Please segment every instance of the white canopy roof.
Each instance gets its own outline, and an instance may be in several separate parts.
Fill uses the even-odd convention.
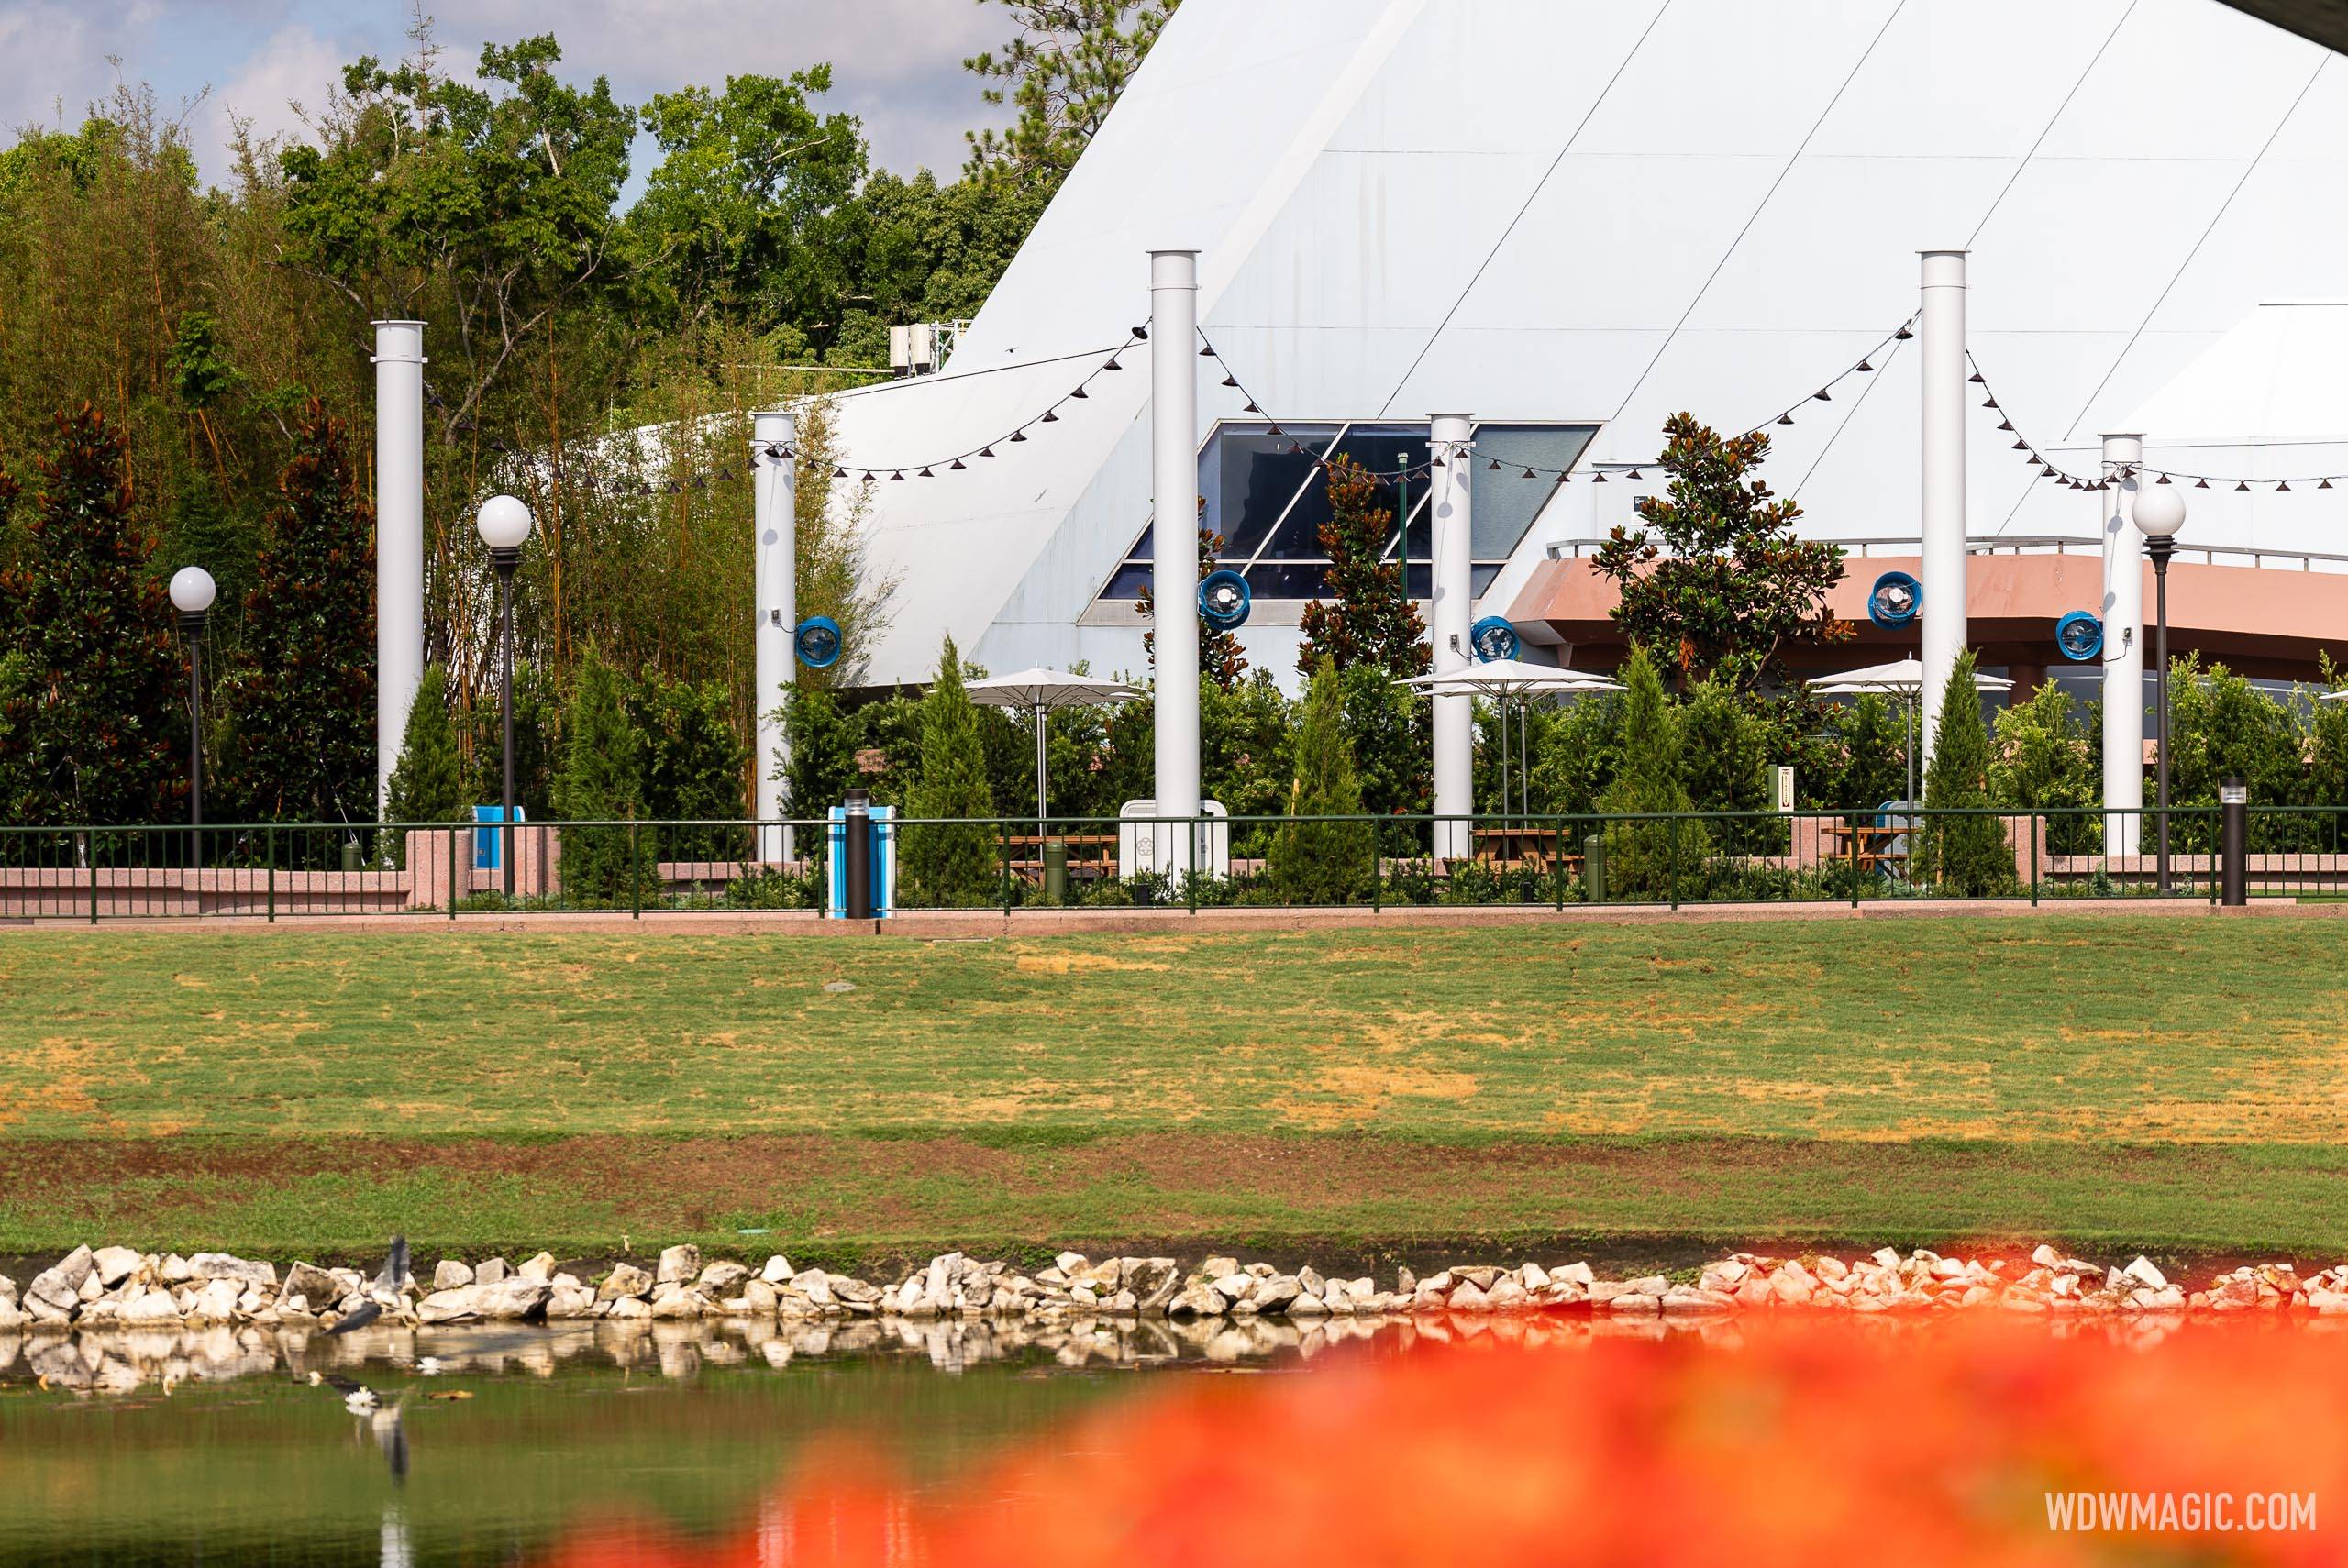
[[[2272,300],[2261,304],[2135,410],[2123,428],[2144,436],[2149,447],[2348,442],[2348,380],[2341,370],[2348,361],[2348,299]]]
[[[1923,674],[1921,659],[1911,657],[1901,660],[1844,672],[1809,682],[1811,690],[1823,694],[1834,695],[1870,692],[1908,695],[1922,691]],[[2015,683],[2010,679],[1976,673],[1975,686],[1983,692],[2009,691]]]
[[[1053,711],[1069,707],[1109,705],[1135,698],[1141,694],[1135,687],[1120,682],[1041,668],[970,682],[967,689],[972,701],[981,705]]]
[[[1589,693],[1623,690],[1622,683],[1594,673],[1529,663],[1514,658],[1477,663],[1463,670],[1410,678],[1397,684],[1443,695],[1468,693],[1496,697],[1547,693]]]

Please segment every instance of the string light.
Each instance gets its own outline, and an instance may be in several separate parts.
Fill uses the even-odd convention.
[[[2236,493],[2254,493],[2257,486],[2271,486],[2270,493],[2290,493],[2295,483],[2302,490],[2332,490],[2336,480],[2348,481],[2348,472],[2325,475],[2298,475],[2271,480],[2234,475],[2210,475],[2137,463],[2116,465],[2116,476],[2123,480],[2150,475],[2156,485],[2190,480],[2194,489],[2209,490],[2213,480],[2220,486],[2231,486]],[[2035,477],[2059,477],[2072,489],[2099,491],[2110,489],[2110,480],[2100,475],[2091,478],[2072,474],[2059,468],[2018,434],[2011,449],[2027,453],[2026,462],[2041,470]],[[1982,385],[1988,395],[1982,406],[2000,412],[1999,432],[2015,431],[2009,411],[2004,410],[1968,349],[1966,359],[1973,370],[1967,381]]]

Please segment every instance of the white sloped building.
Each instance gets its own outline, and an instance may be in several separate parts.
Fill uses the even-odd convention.
[[[1318,484],[1290,439],[1386,469],[1423,456],[1428,414],[1468,410],[1479,421],[1474,542],[1479,613],[1512,615],[1536,650],[1572,640],[1541,616],[1544,563],[1626,519],[1666,416],[1681,408],[1730,431],[1776,419],[1772,483],[1799,496],[1817,536],[1895,542],[1918,536],[1919,393],[1914,346],[1886,338],[1917,308],[1919,249],[1969,250],[1968,347],[1999,400],[1967,432],[1967,530],[1976,540],[2098,539],[2104,499],[2038,479],[1999,420],[2071,470],[2093,476],[2104,433],[2141,432],[2152,463],[2173,437],[2197,471],[2287,477],[2348,469],[2348,433],[2303,403],[2195,430],[2143,429],[2138,416],[2215,419],[2180,375],[2268,301],[2348,296],[2348,61],[2213,0],[1188,0],[943,371],[843,396],[838,439],[856,475],[869,468],[872,564],[900,580],[894,624],[870,662],[875,682],[925,679],[944,633],[995,670],[1088,661],[1101,674],[1144,668],[1136,594],[1150,550],[1149,354],[1191,355],[1201,392],[1200,494],[1257,597],[1244,640],[1256,662],[1290,676],[1298,610],[1316,588]],[[2348,489],[2196,492],[2184,542],[2291,553],[2290,569],[2330,570],[2348,550]],[[1197,248],[1201,326],[1241,385],[1187,346],[1128,341],[1146,313],[1147,249]],[[1524,482],[1515,467],[1572,468],[1576,483]],[[1875,368],[1810,396],[1865,355]]]

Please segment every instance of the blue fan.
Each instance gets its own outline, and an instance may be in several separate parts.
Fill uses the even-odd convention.
[[[813,669],[827,668],[837,661],[842,652],[842,634],[838,624],[829,617],[816,616],[801,623],[794,635],[794,646],[799,660]]]
[[[1477,621],[1470,630],[1470,645],[1478,660],[1490,662],[1512,659],[1520,649],[1519,637],[1510,622],[1500,616],[1489,616]]]
[[[2058,621],[2055,633],[2056,641],[2062,653],[2073,661],[2088,661],[2096,658],[2103,651],[2104,636],[2102,624],[2098,617],[2089,612],[2075,611],[2066,614]]]
[[[1903,627],[1913,622],[1920,612],[1922,595],[1921,583],[1913,575],[1894,569],[1880,576],[1871,590],[1867,602],[1868,618],[1877,626],[1888,630]]]
[[[1252,593],[1243,576],[1235,570],[1222,569],[1210,573],[1202,582],[1197,595],[1200,615],[1211,626],[1219,631],[1234,631],[1246,623],[1252,603]]]

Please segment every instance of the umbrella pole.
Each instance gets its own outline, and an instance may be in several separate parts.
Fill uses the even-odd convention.
[[[1035,719],[1036,744],[1037,799],[1037,856],[1040,863],[1043,854],[1043,842],[1047,834],[1047,759],[1046,709],[1039,703],[1035,710]]]

